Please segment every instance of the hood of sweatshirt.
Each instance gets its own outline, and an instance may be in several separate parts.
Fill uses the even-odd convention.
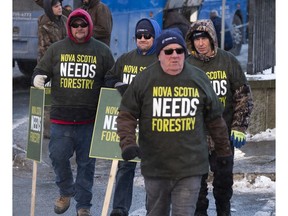
[[[56,17],[53,12],[52,7],[54,5],[58,2],[60,2],[61,6],[62,5],[62,1],[64,0],[43,0],[43,8],[45,13],[51,21],[55,22],[55,21],[59,20],[57,15]]]
[[[161,32],[161,28],[156,20],[149,18],[144,18],[140,20],[139,20],[136,25],[135,29],[135,33],[136,35],[136,30],[138,25],[141,21],[145,20],[149,21],[154,29],[154,33],[155,33],[153,44],[149,50],[147,51],[146,55],[151,55],[155,53],[156,49],[156,40],[160,34]],[[137,48],[137,52],[140,54],[142,54],[142,51],[141,50]]]

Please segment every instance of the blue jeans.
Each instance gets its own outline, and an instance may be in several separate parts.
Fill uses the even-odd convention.
[[[192,176],[179,179],[170,179],[150,178],[144,177],[146,194],[147,194],[146,203],[147,216],[169,216],[171,210],[171,216],[193,216],[195,211],[196,205],[201,184],[201,176]]]
[[[94,158],[89,158],[90,147],[94,124],[72,125],[67,125],[55,124],[51,123],[51,133],[49,147],[49,154],[56,177],[56,184],[59,189],[60,195],[67,196],[74,196],[77,203],[76,206],[76,211],[80,208],[86,208],[90,209],[92,197],[92,190],[94,178],[95,165],[96,159]],[[76,155],[77,171],[75,182],[74,180],[70,162],[70,158],[74,155],[74,151]]]
[[[113,209],[118,209],[120,210],[124,213],[128,215],[131,206],[133,193],[133,184],[134,180],[135,170],[137,163],[135,162],[119,161],[118,166],[118,168],[116,176],[116,182],[113,201]]]

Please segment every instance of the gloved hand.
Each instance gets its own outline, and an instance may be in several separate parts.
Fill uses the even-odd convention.
[[[233,143],[234,147],[239,148],[241,148],[244,144],[245,146],[246,141],[246,137],[245,133],[239,131],[233,130],[231,130],[230,142],[231,141]]]
[[[123,83],[123,85],[116,86],[116,88],[121,95],[122,96],[123,96],[125,92],[128,87],[128,84]]]
[[[33,84],[34,86],[38,88],[44,88],[45,80],[47,77],[46,75],[37,75],[34,77]]]
[[[140,149],[138,145],[129,145],[125,147],[122,151],[122,158],[126,161],[134,159],[136,157],[137,157],[141,158]]]

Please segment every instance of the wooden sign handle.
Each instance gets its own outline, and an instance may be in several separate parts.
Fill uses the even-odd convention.
[[[107,216],[108,211],[110,202],[111,196],[113,190],[114,180],[115,182],[116,173],[118,166],[118,160],[112,160],[112,163],[109,178],[107,187],[105,197],[101,216]]]
[[[33,161],[33,170],[32,185],[31,200],[31,214],[29,215],[34,216],[35,212],[35,203],[36,193],[36,189],[37,173],[37,162],[35,161]]]

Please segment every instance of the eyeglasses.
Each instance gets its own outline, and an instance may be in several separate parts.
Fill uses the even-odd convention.
[[[75,23],[71,24],[71,27],[74,28],[78,28],[80,25],[81,28],[85,28],[89,25],[88,24],[83,22],[79,24],[77,23]]]
[[[165,54],[166,55],[170,55],[174,53],[172,52],[176,51],[177,54],[183,54],[185,50],[182,48],[177,48],[175,49],[171,49],[163,50]]]
[[[147,40],[151,39],[152,35],[150,34],[137,34],[136,37],[138,39],[142,39],[143,35],[145,37],[143,38]]]

